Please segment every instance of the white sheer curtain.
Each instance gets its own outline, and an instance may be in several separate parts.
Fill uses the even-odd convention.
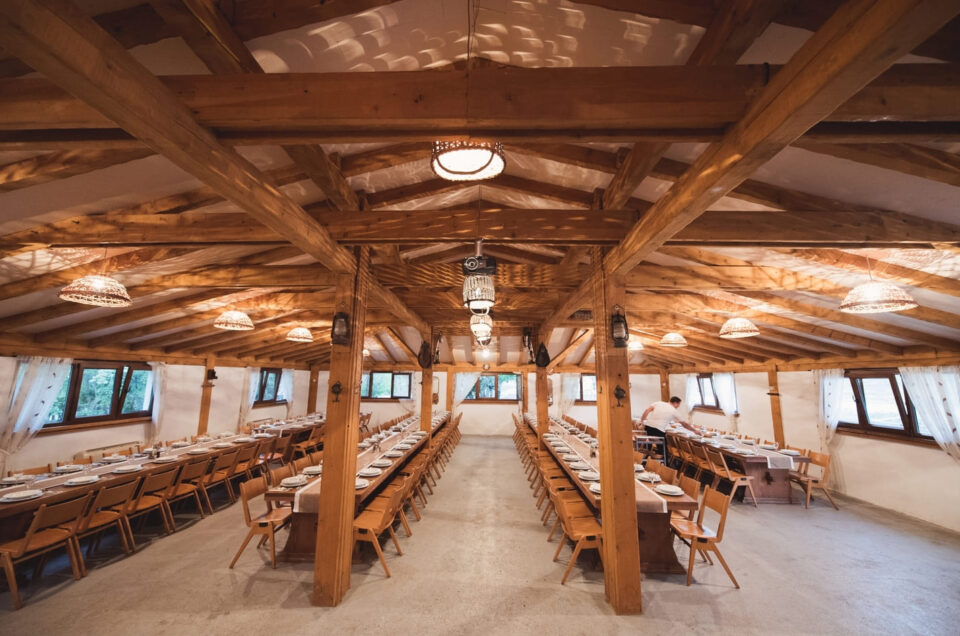
[[[906,391],[915,407],[918,421],[934,438],[941,447],[955,460],[960,461],[960,366],[944,366],[942,367],[901,367],[899,371]]]
[[[569,410],[579,396],[580,388],[580,374],[565,373],[561,375],[561,398],[559,406],[560,416],[568,414]]]
[[[294,371],[291,369],[282,369],[280,377],[277,392],[278,399],[282,399],[286,400],[286,416],[288,419],[291,415],[293,406],[293,377]]]
[[[242,398],[241,400],[238,419],[237,430],[241,427],[246,424],[253,404],[256,400],[257,394],[259,390],[260,371],[260,367],[251,367],[244,377],[241,393]]]
[[[455,375],[454,396],[454,409],[458,407],[474,387],[481,373],[458,373]]]
[[[713,373],[712,378],[713,386],[716,392],[720,408],[729,419],[731,432],[736,432],[738,428],[739,415],[737,411],[737,403],[734,373]]]
[[[686,407],[688,411],[687,423],[693,424],[694,411],[694,407],[700,403],[700,395],[697,374],[687,374],[686,378],[685,397]]]
[[[843,369],[824,369],[813,371],[817,382],[818,390],[818,430],[821,440],[821,449],[825,452],[834,435],[839,421],[842,406],[843,382],[847,381]]]
[[[0,413],[0,475],[5,474],[6,459],[24,447],[43,426],[47,421],[50,409],[70,371],[71,359],[27,356],[18,358],[15,376],[2,405],[4,409]]]
[[[162,418],[165,395],[167,368],[167,363],[163,362],[147,362],[152,370],[153,405],[150,424],[148,434],[147,444],[151,445],[157,442],[160,436],[160,423]]]

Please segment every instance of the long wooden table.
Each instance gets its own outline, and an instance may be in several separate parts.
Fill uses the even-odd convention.
[[[645,482],[635,480],[637,500],[637,516],[641,563],[642,570],[646,572],[675,573],[686,573],[685,569],[680,563],[674,549],[674,536],[670,528],[671,511],[688,511],[697,509],[698,502],[685,494],[680,496],[661,496],[653,492],[652,487]],[[577,470],[573,470],[557,451],[549,444],[543,444],[580,491],[589,505],[599,513],[601,497],[589,490],[589,482],[582,481]],[[557,423],[551,423],[550,431],[557,435],[573,449],[577,450],[570,434]],[[651,493],[665,504],[659,510],[649,502]],[[583,460],[597,468],[599,462],[593,457],[583,457]],[[536,432],[536,426],[528,419],[527,424]]]
[[[297,508],[297,493],[303,501],[303,491],[309,488],[319,490],[321,477],[309,477],[306,485],[295,489],[276,487],[269,489],[265,495],[265,499],[277,504],[295,507],[291,516],[290,531],[286,542],[279,556],[280,560],[291,562],[311,562],[315,560],[318,521],[318,511],[312,508],[304,510]],[[394,459],[392,465],[375,478],[371,479],[368,486],[355,492],[355,513],[369,500],[377,494],[383,485],[387,482],[418,453],[426,446],[427,442],[444,428],[450,420],[450,414],[446,413],[434,426],[429,436],[424,436],[399,458]],[[397,435],[400,439],[419,430],[419,417],[412,417],[410,426]],[[364,450],[359,450],[358,455],[363,454]],[[389,450],[387,445],[382,452]],[[358,466],[358,470],[364,466]]]
[[[811,462],[808,456],[797,456],[788,458],[793,462],[785,462],[783,467],[771,467],[769,456],[774,453],[780,455],[779,461],[787,456],[771,451],[767,451],[754,444],[751,448],[757,451],[757,455],[745,455],[726,448],[717,448],[724,456],[728,466],[752,478],[753,489],[759,503],[790,503],[791,487],[788,474],[793,466]],[[695,438],[673,432],[666,432],[672,446],[676,447],[676,439],[681,436],[693,445],[701,446],[705,443]],[[736,440],[727,439],[720,436],[715,436],[721,443],[732,444],[740,448],[746,446]],[[746,493],[740,493],[739,498],[747,497]]]
[[[32,519],[34,511],[44,504],[52,504],[82,496],[89,492],[130,482],[173,467],[177,468],[200,457],[207,457],[211,462],[220,455],[254,443],[233,444],[228,448],[212,448],[213,443],[228,442],[247,436],[239,435],[212,439],[208,442],[192,444],[183,448],[169,449],[164,455],[177,457],[175,461],[158,463],[146,457],[134,457],[124,462],[85,465],[85,471],[64,475],[39,476],[33,481],[21,486],[0,489],[0,495],[19,489],[39,489],[45,491],[41,497],[12,503],[0,503],[0,541],[12,540],[23,536]],[[302,425],[291,425],[275,429],[281,435],[307,436],[314,427],[323,423]],[[96,473],[100,479],[94,483],[77,486],[63,486],[61,477],[76,477]],[[112,472],[119,467],[137,463],[143,467],[138,472],[120,474]],[[201,447],[209,451],[204,455],[191,454],[186,451]]]

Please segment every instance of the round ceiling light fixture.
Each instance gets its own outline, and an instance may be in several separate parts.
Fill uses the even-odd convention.
[[[220,329],[236,331],[254,330],[254,324],[247,314],[241,311],[233,310],[228,310],[219,316],[214,322],[213,326]]]
[[[734,339],[758,336],[760,332],[754,323],[746,318],[738,317],[734,317],[727,320],[721,327],[719,333],[719,337],[729,339]]]
[[[479,340],[491,338],[493,323],[492,318],[486,314],[479,315],[472,315],[470,321],[470,329],[474,336]]]
[[[684,347],[688,346],[686,339],[680,334],[676,332],[671,332],[664,335],[661,339],[659,345],[665,347]]]
[[[431,167],[437,176],[450,181],[478,181],[492,178],[502,173],[506,165],[502,142],[463,140],[461,141],[434,141],[431,161]]]
[[[126,289],[121,283],[111,277],[99,275],[88,275],[80,278],[70,283],[59,292],[58,297],[62,300],[89,305],[105,307],[125,307],[130,306],[132,302]]]
[[[286,337],[286,341],[308,343],[315,341],[312,334],[306,327],[296,327],[289,331]]]
[[[495,290],[494,281],[491,276],[483,274],[473,274],[465,277],[463,287],[463,298],[464,306],[468,308],[473,314],[487,314],[495,304]]]
[[[918,303],[904,290],[898,286],[888,282],[871,280],[850,290],[841,303],[840,310],[847,313],[857,313],[861,314],[903,311],[918,307]]]

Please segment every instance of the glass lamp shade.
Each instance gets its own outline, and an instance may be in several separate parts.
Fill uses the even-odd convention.
[[[297,327],[290,330],[286,336],[286,340],[294,342],[301,342],[308,343],[314,340],[311,332],[307,328],[301,327]]]
[[[670,332],[663,336],[660,341],[660,346],[667,347],[686,347],[688,344],[684,337],[680,334],[675,332]]]
[[[243,331],[254,329],[254,325],[247,314],[241,311],[229,310],[220,315],[214,322],[214,327],[226,330]]]
[[[477,341],[479,345],[484,346],[488,346],[491,342],[493,337],[489,336],[484,336],[486,337],[477,337]]]
[[[845,297],[841,303],[840,310],[849,313],[876,313],[900,311],[916,308],[918,304],[905,290],[893,284],[883,281],[871,281],[853,288]]]
[[[479,340],[485,338],[490,338],[492,335],[493,320],[489,315],[484,314],[482,315],[472,315],[470,322],[470,329],[474,336]]]
[[[489,179],[502,173],[505,167],[505,159],[501,142],[466,141],[435,141],[431,161],[431,168],[441,178],[452,181],[475,181]]]
[[[362,356],[365,357],[370,357],[371,353],[369,349],[365,348],[363,348],[362,351]]]
[[[752,337],[759,335],[759,330],[753,322],[745,318],[735,317],[726,321],[721,327],[719,333],[719,337],[728,339],[732,339]]]
[[[473,314],[483,314],[488,313],[495,303],[495,290],[493,278],[491,276],[479,274],[474,274],[465,277],[463,288],[463,298],[464,306],[470,309]]]
[[[90,305],[108,307],[123,307],[130,306],[132,302],[125,288],[121,283],[110,277],[98,275],[88,275],[75,280],[60,291],[58,297],[62,300]]]

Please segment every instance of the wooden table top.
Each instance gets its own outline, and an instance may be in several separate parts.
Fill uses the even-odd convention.
[[[754,455],[746,455],[735,452],[734,450],[720,447],[714,447],[727,457],[735,459],[741,462],[750,464],[757,463],[768,464],[768,459],[764,452],[772,452],[776,453],[776,451],[766,451],[756,444],[751,447],[758,452]],[[679,436],[673,432],[668,432],[666,435],[673,438],[682,437],[693,444],[704,446],[704,442],[696,439],[684,436]],[[810,458],[803,455],[797,456],[789,456],[795,464],[810,463]],[[743,445],[739,440],[731,440],[720,437],[718,441],[733,443]]]

